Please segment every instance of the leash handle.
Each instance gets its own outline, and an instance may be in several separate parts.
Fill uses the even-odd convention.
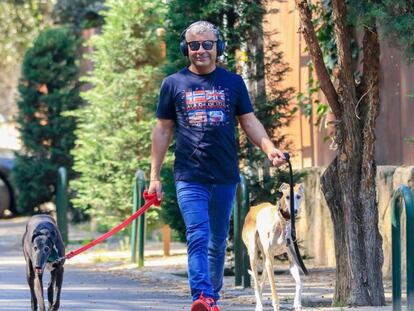
[[[148,190],[144,190],[143,195],[145,201],[153,201],[153,205],[159,207],[162,201],[157,199],[157,194],[155,193],[150,194],[149,195]]]
[[[288,163],[289,169],[289,174],[290,196],[290,206],[291,224],[290,228],[292,241],[293,243],[293,249],[296,253],[297,261],[302,270],[305,275],[308,275],[308,272],[303,262],[297,243],[295,224],[295,220],[294,199],[294,194],[293,173],[292,166],[290,160],[290,156],[287,152],[283,153],[283,154],[287,163]]]
[[[147,190],[144,190],[143,196],[146,202],[138,211],[129,217],[123,222],[112,229],[91,242],[76,250],[68,253],[65,257],[69,259],[79,254],[100,243],[109,237],[113,235],[121,230],[127,226],[147,210],[153,205],[156,206],[160,206],[161,201],[157,199],[156,193],[152,194],[148,194]]]

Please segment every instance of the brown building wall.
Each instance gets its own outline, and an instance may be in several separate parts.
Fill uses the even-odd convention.
[[[414,66],[406,63],[400,51],[384,40],[381,44],[381,73],[380,82],[381,110],[377,122],[376,132],[377,138],[376,146],[377,162],[381,165],[409,165],[414,163],[414,145],[408,143],[405,139],[409,137],[414,137],[414,125],[412,120],[414,116],[414,97],[409,96],[414,93]],[[300,24],[299,16],[293,0],[284,1],[270,1],[268,9],[276,9],[277,13],[267,14],[264,24],[264,30],[272,34],[269,40],[275,40],[280,44],[279,48],[284,54],[284,59],[289,65],[291,69],[283,83],[283,87],[294,87],[296,91],[306,93],[308,86],[309,72],[307,64],[309,58],[307,53],[305,41],[299,32]],[[330,128],[326,128],[327,119],[318,127],[312,123],[298,110],[295,119],[289,127],[284,130],[293,141],[295,149],[295,156],[293,160],[295,167],[325,166],[329,164],[335,155],[334,147],[327,137]],[[291,101],[292,108],[297,105],[295,97]],[[324,96],[320,94],[320,101]],[[275,87],[267,85],[266,88]]]
[[[410,97],[414,94],[414,65],[410,65],[406,63],[402,54],[400,51],[387,42],[381,42],[381,107],[381,111],[377,123],[377,159],[380,164],[402,164],[409,165],[414,163],[414,145],[406,142],[405,139],[414,136],[414,125],[413,121],[414,113],[414,97]]]

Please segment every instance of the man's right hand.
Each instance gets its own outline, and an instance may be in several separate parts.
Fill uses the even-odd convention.
[[[162,201],[164,194],[162,191],[162,185],[160,180],[151,180],[149,186],[148,190],[148,194],[156,193],[158,201]]]

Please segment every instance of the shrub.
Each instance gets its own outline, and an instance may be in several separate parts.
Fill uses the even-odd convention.
[[[69,178],[73,177],[72,165],[73,159],[69,152],[74,147],[74,140],[75,118],[68,116],[63,116],[64,111],[72,111],[78,108],[82,102],[79,93],[77,53],[77,40],[68,29],[64,28],[48,29],[41,33],[34,43],[33,47],[28,50],[24,57],[22,68],[22,76],[19,83],[20,99],[18,103],[18,113],[17,120],[23,144],[23,153],[16,155],[16,163],[12,175],[19,192],[18,209],[22,212],[33,212],[36,207],[53,199],[55,188],[58,166],[65,166],[69,172]]]

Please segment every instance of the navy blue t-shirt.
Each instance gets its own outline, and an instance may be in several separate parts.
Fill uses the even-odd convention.
[[[242,115],[253,111],[246,87],[241,77],[222,68],[218,67],[211,73],[206,75],[198,75],[190,71],[188,67],[164,79],[161,87],[159,100],[156,115],[160,119],[171,119],[175,121],[176,141],[174,170],[175,180],[222,184],[237,183],[239,179],[238,162],[235,137],[236,115]]]

